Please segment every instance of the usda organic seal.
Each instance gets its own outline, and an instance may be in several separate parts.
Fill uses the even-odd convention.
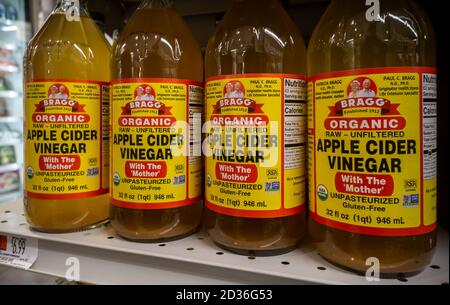
[[[207,186],[210,187],[212,186],[212,179],[210,175],[207,175]]]
[[[118,172],[115,172],[113,176],[113,181],[115,186],[118,186],[120,183],[120,176]]]
[[[318,198],[322,201],[326,201],[328,198],[328,189],[323,185],[319,185],[317,188],[317,194]]]
[[[27,168],[27,175],[29,179],[32,179],[34,176],[34,171],[32,167],[31,166]]]

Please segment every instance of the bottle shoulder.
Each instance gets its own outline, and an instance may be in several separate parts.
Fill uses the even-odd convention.
[[[235,73],[256,73],[260,72],[277,73],[287,73],[287,67],[289,63],[294,69],[288,72],[297,73],[306,67],[306,48],[304,39],[299,29],[290,18],[287,13],[283,11],[274,11],[271,17],[266,18],[263,14],[257,18],[248,18],[238,14],[233,19],[233,12],[228,12],[224,19],[219,25],[214,34],[209,40],[205,55],[205,60],[208,74],[221,74],[225,65],[239,65],[245,62],[248,69],[241,69]],[[213,66],[216,71],[210,71]],[[235,63],[229,63],[230,60]]]
[[[428,39],[435,36],[426,16],[418,13],[417,11],[405,7],[381,13],[380,19],[376,21],[368,21],[366,18],[366,12],[362,11],[354,15],[341,14],[325,14],[313,34],[311,41],[312,46],[315,47],[321,40],[330,44],[336,44],[349,42],[358,43],[362,43],[369,38],[373,38],[387,43],[392,42],[400,43],[406,41],[415,41]]]
[[[196,40],[183,20],[173,10],[165,9],[139,9],[131,18],[127,25],[119,36],[113,47],[113,61],[116,68],[116,77],[153,77],[180,78],[194,78],[199,81],[202,80],[203,70],[203,63],[202,54]]]
[[[331,7],[327,10],[313,34],[310,43],[308,56],[311,70],[320,65],[319,72],[328,72],[338,69],[348,69],[383,66],[434,66],[435,40],[434,32],[426,15],[412,2],[410,5],[398,6],[380,11],[379,19],[372,21],[367,20],[366,9],[354,12],[337,11]]]
[[[111,52],[111,47],[92,19],[82,17],[82,20],[78,22],[70,22],[66,21],[60,16],[55,16],[55,18],[50,17],[41,29],[29,42],[27,46],[26,58],[31,59],[41,54],[50,56],[56,52],[59,58],[65,56],[68,60],[74,56],[76,58],[80,56],[87,59],[94,57],[100,59],[109,60],[109,56]]]
[[[26,80],[51,78],[88,80],[109,81],[110,77],[110,63],[111,49],[105,38],[92,20],[83,19],[79,22],[67,22],[62,15],[55,18],[50,17],[40,31],[28,44],[24,57],[24,68]]]

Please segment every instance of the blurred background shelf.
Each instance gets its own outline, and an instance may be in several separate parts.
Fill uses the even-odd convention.
[[[30,1],[26,0],[0,0],[0,95],[0,155],[2,163],[15,163],[4,166],[0,166],[0,202],[17,199],[22,195],[23,149],[23,143],[22,139],[23,129],[23,78],[22,65],[24,53],[27,42],[31,36],[31,32],[30,14],[28,5]],[[39,0],[33,0],[30,2],[36,2]]]
[[[5,116],[7,117],[0,117],[0,124],[3,123],[17,123],[20,119],[21,118],[15,117]]]
[[[18,171],[22,168],[17,164],[11,164],[7,165],[0,165],[0,174],[2,173],[16,171]]]
[[[0,91],[0,98],[10,99],[15,98],[16,98],[20,95],[15,91],[10,90],[6,90],[4,91]]]
[[[0,64],[0,74],[1,72],[6,73],[14,73],[19,71],[18,67],[13,65],[5,64]]]

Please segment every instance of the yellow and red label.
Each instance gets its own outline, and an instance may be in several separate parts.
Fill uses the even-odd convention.
[[[184,80],[162,79],[127,79],[112,82],[112,179],[111,183],[112,195],[112,204],[121,207],[132,209],[165,209],[183,207],[201,201],[202,191],[201,123],[202,118],[204,90],[202,83]]]
[[[309,196],[309,205],[311,217],[320,223],[330,227],[354,233],[381,236],[411,236],[429,233],[436,228],[437,115],[436,70],[432,68],[387,68],[347,71],[315,76],[310,79],[308,86],[309,102],[308,106]]]
[[[248,218],[275,218],[295,215],[305,211],[306,189],[306,128],[307,102],[306,81],[304,77],[297,75],[273,74],[246,74],[215,77],[208,79],[206,87],[206,108],[207,132],[204,152],[206,156],[206,205],[210,210],[225,215]]]
[[[25,163],[26,177],[25,190],[28,197],[32,198],[56,200],[63,199],[82,198],[107,194],[109,186],[109,84],[95,81],[76,81],[56,79],[42,79],[26,83],[25,94]]]

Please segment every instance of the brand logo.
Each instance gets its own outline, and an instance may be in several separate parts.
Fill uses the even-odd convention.
[[[262,110],[263,104],[257,104],[257,102],[250,98],[246,97],[246,90],[242,82],[234,80],[227,83],[224,87],[223,94],[223,98],[221,99],[213,106],[214,110],[211,119],[213,125],[220,126],[263,126],[268,124],[269,120]]]
[[[406,126],[406,122],[405,118],[401,117],[398,109],[400,105],[393,103],[387,99],[378,97],[378,88],[374,81],[366,77],[360,77],[351,81],[347,88],[347,98],[339,101],[333,106],[329,107],[330,111],[329,118],[325,120],[325,129],[330,130],[403,130]]]
[[[37,104],[35,104],[35,109],[32,117],[33,123],[88,123],[90,120],[90,116],[84,112],[86,112],[85,108],[86,106],[71,98],[69,89],[64,84],[54,84],[49,87],[46,99],[42,100]]]
[[[134,101],[127,103],[125,107],[122,107],[122,115],[126,116],[144,114],[158,116],[172,115],[171,111],[171,107],[168,107],[163,103],[156,100],[156,95],[155,90],[151,86],[146,84],[142,84],[135,89],[134,94]]]

